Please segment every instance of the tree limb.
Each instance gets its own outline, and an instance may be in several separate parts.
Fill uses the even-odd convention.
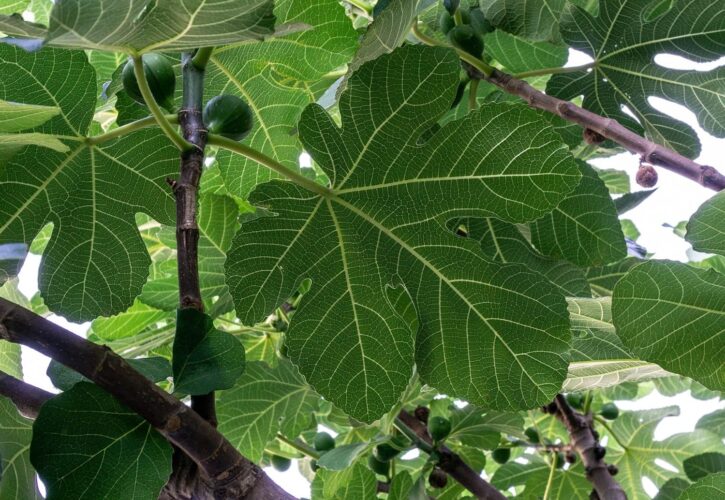
[[[35,419],[41,407],[46,401],[55,395],[42,389],[36,387],[14,377],[4,372],[0,371],[0,395],[7,397],[14,403],[20,413],[28,418]]]
[[[559,394],[555,399],[554,415],[565,425],[569,433],[573,449],[579,454],[586,471],[586,477],[593,485],[596,492],[601,500],[626,500],[627,496],[622,488],[612,475],[603,459],[604,455],[603,450],[594,432],[590,415],[585,416],[573,410],[563,395]]]
[[[445,446],[440,446],[435,450],[440,458],[438,466],[452,477],[479,499],[505,500],[504,495],[494,488],[469,466],[456,454]],[[425,426],[419,419],[402,409],[398,416],[398,421],[415,434],[417,443],[424,445],[418,447],[428,452],[432,451],[432,440]]]
[[[150,423],[169,441],[191,458],[204,473],[203,480],[207,487],[207,495],[198,498],[233,499],[243,498],[254,499],[274,498],[285,499],[293,498],[268,478],[262,470],[244,457],[211,425],[194,411],[155,385],[107,347],[92,343],[37,315],[5,299],[0,298],[0,339],[28,346],[84,375]]]
[[[486,76],[468,64],[464,63],[472,76],[488,81],[508,93],[521,97],[532,107],[552,113],[566,120],[577,124],[619,144],[632,153],[640,155],[642,161],[659,166],[695,181],[705,187],[718,191],[725,189],[725,177],[713,167],[702,165],[674,151],[646,139],[631,131],[615,120],[598,115],[574,104],[543,93],[527,83],[494,68],[490,76]]]

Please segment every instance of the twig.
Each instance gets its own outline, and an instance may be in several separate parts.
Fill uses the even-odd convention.
[[[150,116],[132,122],[116,128],[105,133],[85,138],[85,142],[90,145],[94,145],[108,141],[150,126],[158,125],[156,118],[152,116]],[[168,122],[174,124],[179,122],[176,114],[163,115]]]
[[[585,416],[573,410],[563,395],[559,394],[555,399],[554,415],[565,425],[569,434],[573,448],[579,454],[586,471],[586,477],[593,485],[596,492],[601,500],[626,500],[627,496],[622,488],[612,475],[603,459],[604,455],[604,450],[598,442],[592,426],[591,415]]]
[[[277,433],[276,439],[285,444],[293,448],[301,453],[306,456],[315,459],[319,459],[321,455],[315,450],[311,447],[307,445],[296,440],[289,439],[281,433]]]
[[[435,451],[440,457],[438,466],[452,477],[479,499],[486,499],[505,500],[504,495],[494,488],[461,459],[458,455],[445,446],[440,446],[434,450],[432,444],[432,440],[425,425],[405,410],[401,410],[396,420],[396,425],[400,430],[413,439],[417,446],[428,453]]]
[[[559,99],[541,92],[522,80],[518,79],[495,68],[457,48],[457,53],[462,60],[471,78],[486,80],[510,94],[519,96],[527,102],[531,107],[549,112],[569,121],[596,132],[604,137],[617,143],[632,153],[640,155],[642,161],[662,167],[692,180],[708,188],[718,191],[725,189],[725,177],[712,166],[701,165],[678,153],[648,140],[629,130],[614,119],[604,117],[584,109],[570,102]],[[448,46],[446,44],[426,35],[420,31],[418,25],[414,22],[412,32],[417,38],[427,45]]]
[[[628,448],[614,431],[606,420],[599,416],[596,415],[592,418],[604,427],[607,431],[614,439],[625,452]]]
[[[214,498],[274,498],[289,499],[293,498],[268,478],[261,469],[245,458],[209,423],[181,402],[155,385],[107,347],[94,344],[35,314],[5,299],[0,298],[0,339],[28,346],[84,375],[154,426],[165,438],[180,449],[194,461],[205,474],[204,486],[213,492]]]
[[[53,394],[44,390],[26,383],[4,372],[0,371],[0,395],[7,397],[13,402],[21,414],[32,419],[36,418],[41,407],[46,401],[54,396]]]

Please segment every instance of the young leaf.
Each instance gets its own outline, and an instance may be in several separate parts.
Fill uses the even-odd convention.
[[[614,204],[606,187],[592,167],[583,162],[578,162],[582,175],[581,182],[574,192],[560,203],[554,211],[531,224],[532,243],[544,254],[557,258],[568,260],[580,266],[597,266],[617,261],[626,257],[626,246]]]
[[[49,498],[115,498],[156,499],[171,473],[172,446],[139,416],[122,405],[102,389],[90,383],[80,383],[44,404],[33,426],[33,436],[30,451],[31,460],[47,489]]]
[[[240,341],[233,335],[220,331],[215,328],[211,317],[194,309],[187,308],[177,310],[176,331],[173,347],[173,368],[175,391],[193,395],[207,394],[213,391],[231,388],[245,369],[244,349]]]
[[[296,436],[309,425],[319,397],[309,387],[294,366],[288,360],[280,359],[276,367],[270,368],[265,362],[248,362],[245,372],[232,389],[221,392],[218,401],[219,429],[243,455],[255,462],[259,461],[267,444],[274,439],[278,432],[290,437]]]
[[[48,308],[71,320],[80,321],[115,314],[128,308],[146,280],[149,258],[139,235],[133,214],[144,211],[160,222],[172,223],[174,215],[173,199],[164,179],[178,171],[178,152],[160,132],[149,129],[129,134],[119,139],[89,146],[83,141],[95,108],[95,74],[83,52],[51,49],[29,54],[20,49],[2,44],[0,48],[0,72],[3,76],[0,99],[11,100],[43,105],[58,105],[61,114],[31,130],[46,134],[67,136],[74,140],[62,140],[71,150],[62,153],[33,146],[26,147],[9,161],[0,172],[0,243],[19,242],[29,244],[47,222],[53,222],[54,229],[40,268],[39,288]]]
[[[37,487],[35,471],[30,461],[30,445],[33,421],[20,415],[13,404],[9,399],[3,398],[0,401],[0,428],[3,432],[0,436],[0,475],[2,479],[0,483],[0,498],[5,499],[39,500],[43,498]]]
[[[723,220],[725,220],[725,192],[722,192],[709,199],[696,211],[687,224],[686,240],[692,243],[694,249],[701,252],[715,253],[725,255],[725,228],[723,228]]]
[[[312,278],[312,289],[296,313],[286,339],[292,357],[317,391],[359,420],[375,420],[393,405],[407,384],[412,371],[412,333],[386,299],[382,288],[398,275],[416,304],[423,328],[418,349],[419,370],[425,382],[493,408],[529,407],[549,400],[562,380],[568,334],[562,300],[546,280],[518,265],[494,265],[482,259],[474,243],[458,238],[445,229],[448,219],[463,216],[495,216],[512,221],[528,220],[551,208],[577,183],[578,173],[565,148],[536,113],[517,105],[492,105],[444,127],[425,144],[418,143],[420,135],[450,106],[459,72],[457,56],[448,49],[409,46],[367,64],[352,77],[341,101],[342,131],[317,105],[307,108],[300,124],[301,140],[332,181],[329,195],[321,196],[286,182],[272,182],[259,187],[250,200],[278,215],[247,222],[233,243],[227,262],[227,277],[240,319],[248,324],[258,321],[289,296],[303,278]],[[537,312],[528,319],[521,316],[512,303],[523,301]],[[371,88],[387,93],[386,99],[371,98]],[[535,362],[528,355],[535,344],[540,356]],[[389,200],[397,200],[397,208],[391,211]],[[514,161],[507,152],[520,152]],[[457,348],[463,340],[469,349]]]
[[[312,27],[308,30],[288,36],[270,39],[261,44],[247,44],[216,49],[207,68],[205,95],[210,98],[219,94],[235,94],[245,99],[255,113],[255,127],[245,143],[293,170],[298,169],[300,155],[302,151],[293,128],[305,106],[317,99],[309,85],[319,80],[327,73],[347,64],[357,44],[358,36],[338,0],[277,0],[275,8],[278,23],[303,23]],[[279,176],[253,161],[221,150],[216,157],[226,185],[231,193],[245,199],[256,185]]]
[[[691,378],[714,390],[722,390],[725,386],[725,366],[722,362],[725,352],[722,324],[725,319],[725,276],[711,270],[700,270],[681,263],[666,261],[648,261],[632,269],[615,287],[612,308],[614,323],[618,335],[629,349],[641,359],[657,363],[665,369]]]
[[[642,11],[643,5],[640,0],[601,0],[599,16],[595,17],[578,8],[572,8],[570,14],[562,19],[561,34],[570,47],[584,52],[595,60],[592,70],[553,75],[547,86],[547,93],[567,100],[584,94],[583,107],[595,113],[614,118],[627,127],[640,134],[646,133],[653,141],[693,158],[699,154],[700,144],[693,130],[682,122],[649,105],[648,98],[655,96],[687,106],[697,117],[699,123],[708,133],[721,137],[725,134],[725,108],[721,105],[724,98],[725,69],[721,67],[708,71],[676,70],[663,67],[654,62],[655,55],[665,52],[700,62],[715,60],[725,51],[725,11],[709,0],[672,2],[672,8],[655,19],[647,20]],[[636,120],[623,112],[624,105],[634,114]]]
[[[629,500],[645,500],[650,498],[642,486],[641,477],[649,477],[656,486],[661,486],[670,478],[674,477],[677,473],[659,466],[655,461],[659,459],[678,468],[685,459],[704,452],[725,450],[719,436],[707,431],[699,430],[688,433],[679,433],[660,441],[654,442],[653,433],[662,418],[679,414],[679,407],[667,407],[659,409],[635,412],[625,412],[611,424],[613,432],[626,449],[621,448],[611,436],[607,446],[607,462],[615,464],[620,469],[616,479],[625,487]]]

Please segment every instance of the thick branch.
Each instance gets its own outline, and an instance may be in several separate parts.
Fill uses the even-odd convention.
[[[642,161],[657,165],[690,179],[708,188],[718,191],[725,189],[725,176],[712,167],[702,165],[676,152],[648,140],[629,130],[614,119],[606,118],[584,109],[570,102],[559,99],[541,92],[524,81],[495,69],[487,77],[471,66],[467,65],[468,70],[474,72],[476,77],[483,79],[497,86],[506,92],[521,97],[531,106],[554,114],[568,121],[576,123],[587,129],[593,130],[602,136],[617,143],[633,153],[641,156]]]
[[[163,391],[134,369],[122,358],[106,347],[92,343],[33,313],[0,297],[0,339],[28,346],[84,375],[150,423],[168,440],[180,449],[194,461],[205,474],[204,480],[213,494],[207,498],[231,499],[242,498],[293,498],[272,482],[257,466],[246,459],[210,424],[180,401]]]
[[[445,446],[439,446],[436,451],[440,457],[438,466],[452,477],[479,499],[486,499],[505,500],[504,495],[494,488],[478,474],[465,463],[460,457]],[[430,450],[432,446],[432,439],[428,433],[427,428],[420,420],[403,409],[398,416],[399,421],[403,424],[417,436],[417,440],[424,445],[421,449]]]
[[[573,448],[578,453],[587,472],[586,477],[593,485],[598,495],[601,500],[627,500],[627,495],[612,475],[603,459],[603,449],[595,436],[590,416],[585,416],[573,410],[562,394],[556,396],[555,403],[558,410],[553,414],[567,427]]]
[[[32,419],[36,418],[41,406],[49,399],[53,397],[53,394],[44,390],[24,382],[4,372],[0,371],[0,395],[7,397],[13,402],[21,414]]]

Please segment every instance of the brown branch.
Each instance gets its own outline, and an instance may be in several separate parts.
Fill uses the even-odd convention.
[[[55,395],[42,389],[36,387],[14,377],[4,372],[0,371],[0,395],[4,396],[10,399],[21,413],[28,418],[35,419],[41,407],[46,401]]]
[[[632,153],[640,155],[642,161],[662,167],[692,180],[708,188],[718,191],[725,189],[725,177],[713,167],[702,165],[676,152],[648,140],[631,131],[613,119],[603,117],[571,103],[546,94],[536,89],[527,83],[494,68],[488,77],[467,63],[463,62],[469,74],[473,78],[486,80],[508,93],[521,97],[532,107],[552,113],[566,120],[577,124],[619,144]]]
[[[569,434],[573,448],[580,456],[586,471],[586,477],[593,485],[599,499],[604,500],[626,500],[627,496],[622,488],[613,476],[604,460],[604,450],[599,443],[592,425],[591,415],[583,415],[573,410],[563,395],[559,394],[555,399],[555,406],[549,406],[553,413],[566,427]]]
[[[213,426],[181,402],[155,385],[107,347],[92,343],[37,315],[0,297],[0,339],[28,346],[84,375],[150,423],[169,441],[191,458],[205,474],[202,480],[205,484],[207,494],[205,498],[233,499],[240,498],[256,499],[269,498],[289,499],[293,498],[268,478],[261,469],[241,455]]]
[[[440,456],[438,466],[479,499],[487,499],[504,500],[505,496],[486,481],[451,450],[444,446],[439,446],[435,451]],[[419,446],[424,452],[432,449],[432,440],[425,425],[417,418],[406,411],[401,409],[397,419],[416,435],[419,443],[428,446]]]

